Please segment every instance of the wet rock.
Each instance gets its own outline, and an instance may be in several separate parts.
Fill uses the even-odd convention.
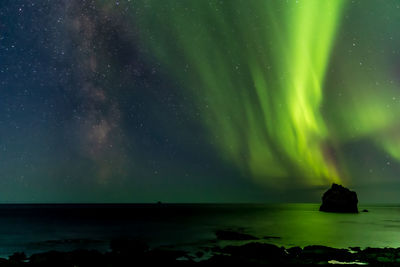
[[[196,257],[201,258],[204,254],[205,253],[201,251],[197,251],[195,254]]]
[[[83,267],[88,266],[96,266],[100,267],[104,266],[108,266],[103,254],[98,251],[92,250],[74,250],[76,251],[66,252],[51,251],[32,255],[29,260],[29,266],[39,266],[43,267],[52,266],[62,267],[73,266],[78,266]]]
[[[357,257],[358,255],[359,260],[367,262],[371,264],[382,266],[382,263],[392,263],[396,265],[398,264],[398,260],[400,255],[400,248],[366,248],[358,253]]]
[[[300,257],[298,256],[302,253],[302,249],[299,247],[292,247],[290,248],[289,248],[286,250],[288,254],[291,258],[295,258]]]
[[[361,250],[361,248],[359,247],[349,247],[349,249],[355,252],[360,252]]]
[[[309,259],[313,261],[314,262],[326,261],[326,262],[333,259],[335,260],[347,262],[345,261],[351,261],[354,256],[346,249],[340,249],[323,246],[314,245],[312,246],[306,246],[303,250],[300,256],[303,259]]]
[[[9,255],[9,260],[11,261],[18,262],[22,262],[26,260],[27,260],[26,254],[23,252],[15,252],[15,253],[10,256]]]
[[[175,266],[177,262],[177,259],[181,259],[186,258],[185,263],[190,262],[189,258],[186,252],[185,251],[170,249],[157,248],[147,252],[145,255],[145,259],[144,263],[148,263],[150,267],[151,266],[157,266],[155,265],[162,266]]]
[[[252,262],[263,263],[280,262],[284,261],[287,256],[285,249],[271,244],[258,243],[252,242],[254,243],[250,243],[240,246],[227,246],[220,251],[225,255],[229,255],[233,258],[237,259],[236,263],[237,262]]]
[[[147,245],[144,241],[140,240],[130,239],[115,239],[110,242],[110,249],[111,249],[113,253],[122,254],[131,254],[129,255],[136,254],[142,254],[149,249]]]
[[[62,252],[52,251],[35,254],[29,257],[29,261],[25,260],[22,253],[16,253],[8,260],[0,258],[0,266],[11,266],[16,267],[20,266],[43,267],[71,267],[75,266],[84,267],[139,266],[233,266],[332,266],[332,264],[344,264],[354,266],[358,264],[368,264],[368,266],[399,266],[400,262],[400,248],[367,248],[362,250],[358,247],[351,247],[352,253],[347,250],[316,245],[311,246],[307,246],[303,249],[299,247],[285,248],[270,244],[253,242],[238,246],[229,246],[213,249],[213,253],[210,258],[197,262],[184,251],[180,251],[175,248],[158,248],[152,249],[141,247],[138,243],[132,247],[130,243],[123,240],[114,251],[102,253],[98,251],[90,250],[77,250],[69,252]],[[131,249],[120,249],[126,246]],[[137,252],[131,251],[136,248]]]
[[[215,233],[217,237],[217,239],[221,240],[238,241],[254,240],[258,240],[259,238],[256,237],[249,234],[242,233],[234,231],[228,230],[217,230]]]
[[[336,184],[332,184],[331,188],[323,194],[322,200],[322,204],[320,207],[320,211],[329,212],[353,213],[358,213],[358,209],[357,204],[358,204],[358,200],[356,192],[350,190],[340,185]]]

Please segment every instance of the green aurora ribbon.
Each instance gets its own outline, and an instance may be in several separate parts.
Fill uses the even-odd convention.
[[[208,1],[155,1],[134,2],[138,11],[135,15],[137,26],[141,30],[143,42],[151,49],[155,56],[183,85],[187,92],[196,99],[196,104],[201,111],[201,119],[209,132],[210,140],[226,160],[232,161],[247,174],[259,181],[274,184],[276,178],[281,180],[295,176],[304,178],[307,184],[318,185],[340,180],[335,164],[326,153],[327,130],[320,109],[323,93],[324,78],[340,17],[343,4],[343,0],[271,1],[256,0]]]

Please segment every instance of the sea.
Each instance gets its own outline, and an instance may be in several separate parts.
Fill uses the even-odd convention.
[[[319,204],[160,204],[6,204],[0,205],[0,257],[7,257],[15,252],[24,252],[28,255],[51,250],[68,251],[78,249],[96,249],[104,252],[110,250],[109,243],[115,239],[136,239],[146,241],[150,248],[163,247],[184,250],[194,254],[200,250],[205,256],[211,247],[241,244],[247,241],[237,241],[217,240],[215,233],[218,230],[229,230],[252,235],[259,238],[258,242],[270,243],[286,247],[316,245],[322,245],[338,248],[361,247],[400,247],[400,206],[377,205],[359,206],[360,211],[364,209],[369,211],[356,214],[345,214],[318,212]]]

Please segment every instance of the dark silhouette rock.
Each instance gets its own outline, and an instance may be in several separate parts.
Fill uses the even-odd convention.
[[[140,240],[130,239],[114,239],[116,240],[111,240],[110,244],[110,248],[113,253],[120,254],[129,254],[130,256],[138,254],[142,254],[148,250],[149,249],[147,245],[144,241]]]
[[[196,257],[201,258],[204,254],[204,252],[200,251],[198,251],[195,253]]]
[[[356,252],[360,252],[361,250],[361,248],[359,247],[349,247],[349,249]]]
[[[328,261],[332,259],[338,260],[341,261],[351,261],[351,260],[353,256],[347,249],[340,249],[323,246],[318,245],[314,245],[310,246],[305,246],[300,256],[300,258],[307,259],[312,259],[312,260],[317,262],[324,261]]]
[[[9,260],[11,261],[18,262],[22,262],[26,260],[27,260],[27,258],[24,252],[15,252],[13,255],[9,256]]]
[[[101,252],[93,250],[76,250],[67,252],[51,251],[35,254],[26,259],[25,253],[15,253],[7,259],[0,258],[0,266],[5,267],[9,266],[16,267],[22,266],[37,267],[70,267],[74,266],[85,267],[140,266],[331,266],[337,262],[354,266],[361,264],[372,266],[400,266],[400,248],[366,248],[352,247],[348,250],[317,245],[307,246],[303,248],[297,247],[285,248],[270,244],[254,242],[238,245],[230,245],[223,247],[216,247],[212,249],[211,257],[195,261],[190,253],[172,248],[161,247],[152,249],[146,247],[138,241],[131,240],[114,241],[112,246],[115,250],[107,252]],[[196,257],[201,257],[205,254],[197,252]]]
[[[358,209],[357,204],[358,204],[358,200],[356,192],[350,190],[340,185],[336,184],[332,184],[332,186],[329,190],[325,192],[322,198],[322,204],[320,207],[320,211],[329,212],[352,213],[358,213]]]
[[[366,209],[363,209],[362,212],[370,212]]]
[[[299,256],[302,252],[302,248],[298,247],[293,247],[286,249],[286,251],[291,258],[294,258],[299,257]]]
[[[275,262],[283,260],[287,255],[284,248],[271,244],[259,243],[253,242],[249,243],[239,246],[233,246],[229,245],[220,250],[224,255],[229,255],[239,261],[235,262],[251,261],[260,263],[264,262]]]
[[[256,237],[248,234],[237,232],[229,230],[217,230],[215,233],[217,237],[218,240],[223,240],[238,241],[243,240],[241,241],[250,240],[256,240],[260,239]]]

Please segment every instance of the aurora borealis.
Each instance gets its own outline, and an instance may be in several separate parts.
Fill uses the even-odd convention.
[[[400,58],[399,5],[396,1],[295,0],[269,1],[258,0],[206,1],[150,0],[22,1],[3,1],[0,5],[0,159],[0,200],[14,202],[152,202],[160,200],[176,202],[318,201],[320,192],[332,182],[339,182],[356,189],[374,202],[400,202],[396,189],[400,186],[400,124],[399,62]]]
[[[168,8],[147,2],[152,7],[146,9],[149,13],[144,12],[142,17],[152,35],[148,38],[165,63],[170,69],[179,70],[176,76],[184,80],[186,85],[209,111],[202,113],[204,122],[215,142],[218,149],[228,160],[232,160],[245,171],[245,175],[264,182],[281,184],[295,175],[301,175],[307,183],[320,185],[328,182],[340,180],[335,168],[324,155],[323,146],[328,134],[320,110],[325,72],[336,30],[341,15],[342,1],[306,1],[300,4],[283,2],[261,1],[199,2],[191,1],[190,4],[179,2]],[[176,42],[168,42],[168,38],[176,39]],[[182,76],[181,72],[186,67],[186,74]],[[154,17],[150,13],[163,14]],[[162,34],[169,31],[168,37]]]

